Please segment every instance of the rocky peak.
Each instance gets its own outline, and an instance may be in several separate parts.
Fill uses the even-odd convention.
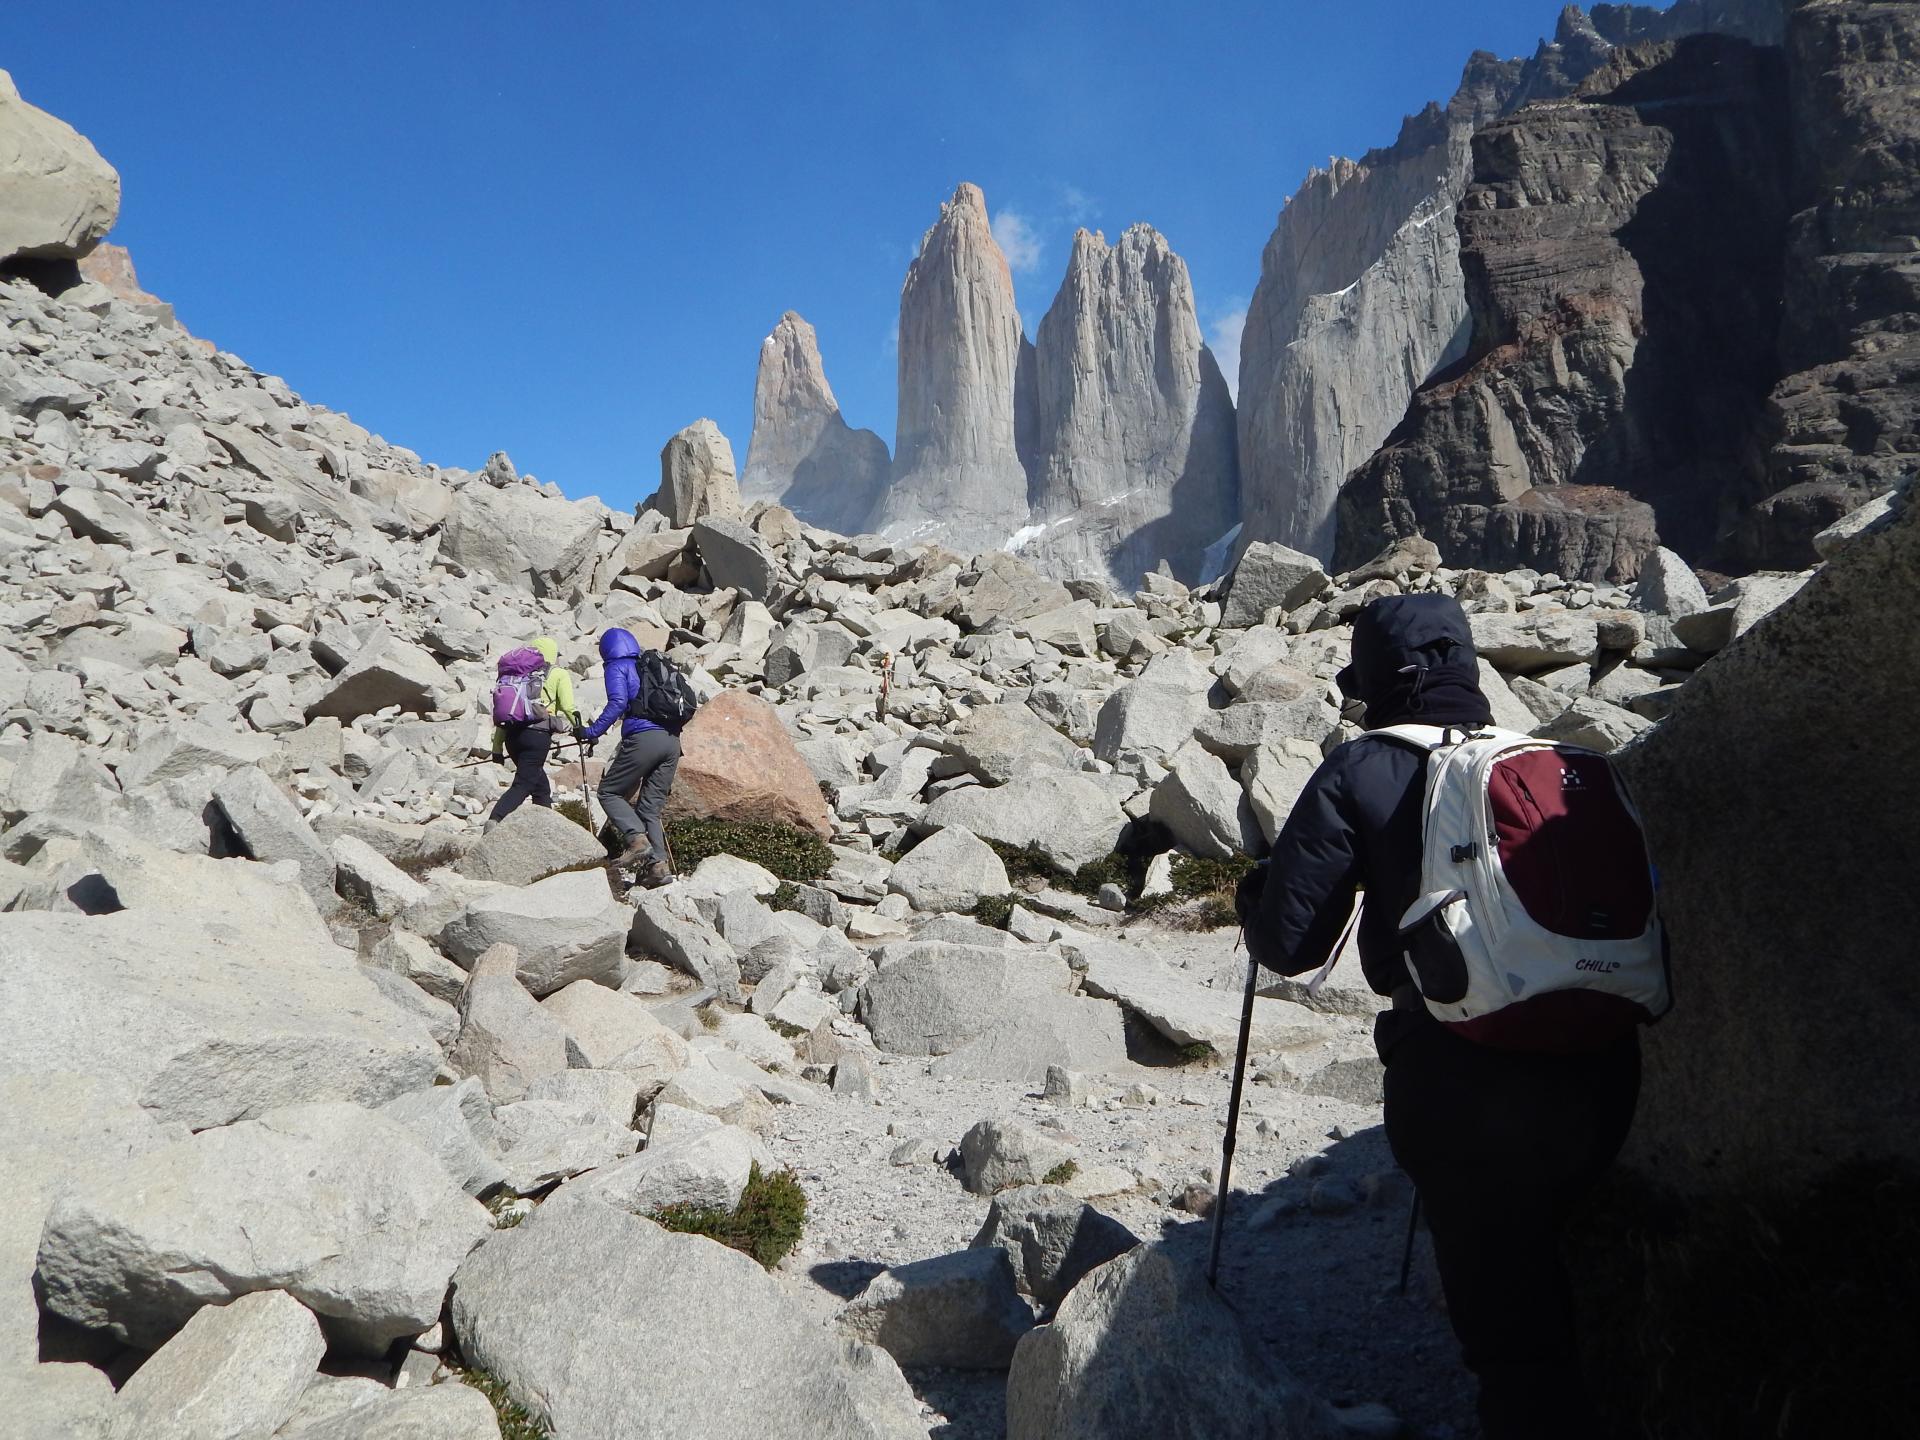
[[[1049,557],[1058,571],[1111,575],[1129,587],[1164,558],[1182,575],[1196,574],[1203,550],[1233,526],[1238,494],[1230,396],[1201,336],[1188,269],[1157,229],[1134,224],[1111,246],[1097,232],[1078,231],[1063,283],[1039,328],[1034,365],[1034,463],[1031,492],[1036,553]]]
[[[1720,36],[1613,51],[1574,99],[1525,107],[1474,136],[1474,182],[1460,204],[1461,261],[1474,323],[1467,364],[1423,387],[1393,441],[1354,475],[1341,493],[1338,555],[1357,563],[1393,537],[1419,532],[1437,543],[1447,564],[1534,567],[1594,579],[1626,580],[1661,539],[1697,559],[1712,553],[1724,518],[1754,501],[1777,319],[1784,207],[1783,78],[1776,53]]]
[[[897,451],[893,477],[879,517],[884,533],[897,536],[933,534],[962,549],[999,546],[1026,521],[1027,481],[1016,440],[1015,397],[1022,339],[1010,269],[991,231],[984,195],[977,185],[961,184],[926,234],[903,284],[899,328]]]
[[[868,430],[853,431],[843,419],[826,376],[814,328],[798,314],[789,310],[762,344],[756,381],[754,427],[741,488],[744,499],[780,502],[806,522],[846,533],[858,533],[868,528],[885,493],[890,461],[884,441]]]

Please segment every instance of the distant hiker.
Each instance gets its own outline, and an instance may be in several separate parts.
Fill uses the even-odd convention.
[[[504,763],[510,756],[515,769],[515,779],[490,813],[488,825],[496,824],[530,798],[538,806],[551,808],[552,796],[545,765],[554,734],[569,734],[580,726],[570,673],[558,663],[558,643],[550,637],[539,637],[527,648],[508,652],[498,664],[493,697],[493,712],[496,723],[492,739],[492,758]]]
[[[596,790],[607,814],[623,839],[623,849],[613,858],[615,867],[640,866],[640,883],[654,888],[673,879],[661,817],[668,800],[680,756],[679,729],[692,714],[695,703],[684,678],[657,652],[643,650],[636,637],[624,628],[611,628],[601,635],[598,647],[603,660],[607,703],[600,716],[583,732],[590,746],[619,719],[622,739]]]
[[[1470,937],[1401,922],[1446,910],[1454,927],[1472,896],[1493,893],[1523,901],[1537,925],[1537,956],[1514,960],[1521,969],[1570,949],[1630,948],[1641,940],[1568,941],[1580,929],[1658,936],[1651,881],[1637,827],[1602,758],[1537,749],[1508,776],[1518,819],[1503,812],[1484,771],[1478,781],[1495,829],[1433,853],[1424,838],[1430,744],[1415,736],[1367,735],[1334,749],[1304,788],[1275,843],[1271,863],[1244,881],[1237,903],[1254,960],[1282,974],[1300,975],[1326,963],[1362,886],[1359,950],[1367,981],[1394,1003],[1375,1022],[1375,1044],[1385,1065],[1385,1122],[1394,1157],[1414,1182],[1431,1234],[1451,1322],[1480,1388],[1480,1414],[1488,1439],[1590,1436],[1593,1422],[1576,1366],[1570,1286],[1558,1250],[1568,1216],[1609,1167],[1626,1138],[1638,1098],[1639,1050],[1629,1003],[1609,994],[1591,1006],[1575,991],[1530,995],[1478,1021],[1459,1022],[1472,1006],[1431,1007],[1435,990],[1464,987]],[[1460,734],[1491,724],[1467,617],[1448,596],[1414,595],[1377,599],[1356,618],[1350,663],[1338,676],[1344,693],[1364,703],[1368,731],[1403,725],[1456,728],[1428,739],[1437,754],[1465,755]],[[1590,824],[1589,797],[1619,843],[1598,848],[1591,860],[1556,849],[1557,838]],[[1527,895],[1529,855],[1537,875],[1546,861],[1545,902]],[[1611,884],[1633,894],[1595,901],[1590,893]],[[1557,904],[1580,912],[1571,920],[1536,914]],[[1564,822],[1558,833],[1536,830],[1544,817]],[[1523,857],[1524,836],[1546,835]],[[1509,923],[1510,935],[1527,930],[1524,917]]]

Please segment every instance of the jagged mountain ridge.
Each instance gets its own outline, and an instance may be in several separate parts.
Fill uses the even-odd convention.
[[[810,330],[798,316],[787,316],[762,348],[746,494],[787,503],[802,519],[850,533],[869,528],[894,539],[930,539],[963,550],[1009,548],[1027,553],[1052,574],[1103,578],[1129,586],[1163,562],[1185,579],[1197,579],[1204,553],[1238,522],[1238,485],[1231,396],[1200,331],[1190,275],[1164,237],[1147,225],[1132,226],[1111,246],[1098,232],[1077,232],[1065,277],[1032,342],[1022,334],[1011,272],[993,236],[982,191],[963,183],[927,233],[902,289],[897,450],[883,487],[872,485],[874,451],[843,461],[822,444],[846,445]]]
[[[1786,50],[1713,35],[1619,51],[1572,102],[1524,107],[1475,136],[1473,184],[1461,208],[1462,260],[1475,326],[1465,366],[1429,380],[1389,444],[1351,477],[1341,496],[1337,563],[1355,563],[1395,537],[1421,533],[1438,542],[1449,563],[1627,579],[1659,543],[1717,570],[1785,569],[1812,562],[1815,535],[1909,471],[1920,444],[1920,368],[1915,361],[1920,297],[1910,256],[1913,204],[1920,182],[1920,24],[1910,6],[1805,4],[1793,13]]]

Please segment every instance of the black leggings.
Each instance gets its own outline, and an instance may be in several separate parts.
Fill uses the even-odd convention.
[[[1561,1236],[1572,1211],[1608,1169],[1627,1136],[1637,1101],[1640,1071],[1637,1040],[1597,1056],[1547,1056],[1498,1051],[1458,1037],[1434,1023],[1418,1025],[1392,1048],[1385,1075],[1386,1130],[1395,1158],[1416,1186],[1433,1243],[1451,1322],[1467,1365],[1480,1380],[1480,1413],[1485,1439],[1592,1436],[1575,1347],[1572,1295],[1560,1253]]]
[[[552,803],[551,789],[545,765],[553,734],[545,723],[530,723],[507,728],[503,745],[515,764],[515,779],[491,812],[491,820],[499,821],[517,809],[523,801],[530,799],[537,805],[550,808]]]

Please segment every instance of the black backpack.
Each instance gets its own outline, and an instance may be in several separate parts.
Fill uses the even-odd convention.
[[[699,702],[685,676],[657,650],[645,650],[636,660],[638,687],[627,708],[627,715],[648,721],[671,733],[678,734],[697,711]]]

